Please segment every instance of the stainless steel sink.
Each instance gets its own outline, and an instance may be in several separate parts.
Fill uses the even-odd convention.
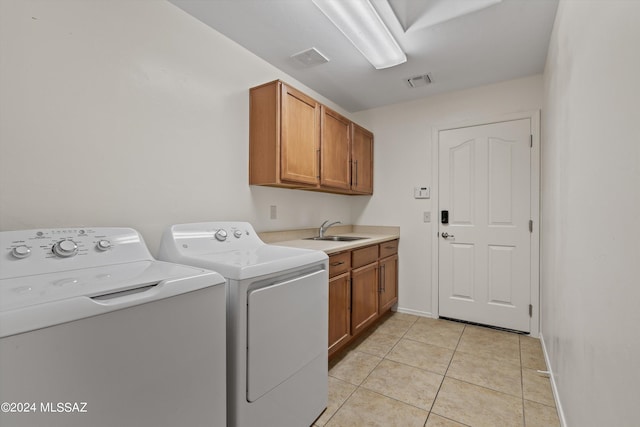
[[[323,237],[317,237],[307,238],[304,240],[313,240],[332,241],[354,241],[358,240],[367,239],[366,237],[346,236],[325,236]]]

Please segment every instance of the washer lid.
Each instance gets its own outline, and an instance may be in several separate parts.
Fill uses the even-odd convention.
[[[36,275],[0,280],[0,337],[6,336],[54,325],[169,297],[215,285],[225,284],[224,278],[216,273],[196,268],[158,261],[140,261],[130,263]]]
[[[181,253],[178,258],[172,261],[214,270],[227,278],[235,280],[242,280],[280,272],[326,261],[328,257],[324,252],[312,250],[263,244],[257,247],[245,250],[234,250],[227,252],[222,252],[198,254],[191,254]]]

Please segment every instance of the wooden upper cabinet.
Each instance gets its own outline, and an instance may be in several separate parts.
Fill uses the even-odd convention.
[[[351,189],[353,193],[364,194],[373,194],[373,134],[367,130],[354,123],[352,125],[352,142],[351,147],[352,175]]]
[[[338,189],[349,190],[351,183],[350,153],[351,131],[351,121],[337,113],[322,105],[321,112],[321,160],[320,183],[322,187],[334,188]]]
[[[282,181],[316,185],[319,180],[320,113],[320,104],[311,98],[285,84],[281,84],[282,89],[281,102],[282,107],[281,116],[281,170],[280,177]]]
[[[249,170],[249,184],[294,188],[348,194],[373,194],[373,134],[280,80],[250,88]]]
[[[276,81],[250,89],[249,181],[250,185],[266,185],[298,188],[308,186],[318,186],[319,178],[320,104],[311,98],[279,81]]]

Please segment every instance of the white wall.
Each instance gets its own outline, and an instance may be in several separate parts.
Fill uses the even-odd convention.
[[[167,2],[151,0],[56,0],[0,1],[0,221],[0,230],[81,226],[130,226],[140,230],[154,253],[164,228],[173,223],[215,220],[248,220],[260,231],[318,226],[325,218],[363,224],[401,226],[400,308],[426,314],[431,311],[431,226],[422,223],[422,211],[430,209],[430,201],[415,201],[412,196],[413,185],[431,185],[431,128],[464,120],[540,108],[541,77],[533,77],[373,110],[350,116],[375,131],[375,195],[356,197],[248,186],[248,88],[280,77],[348,116],[342,109]],[[269,205],[278,206],[278,220],[269,220]]]
[[[640,245],[640,99],[640,57],[638,48],[640,40],[640,1],[560,1],[544,76],[544,95],[542,147],[542,223],[541,254],[542,331],[567,425],[574,427],[638,425],[638,403],[640,399]]]
[[[413,186],[432,186],[432,129],[464,122],[489,120],[509,113],[538,110],[542,104],[542,76],[534,76],[431,97],[415,101],[370,110],[356,114],[356,118],[369,126],[375,135],[375,191],[371,199],[354,200],[353,215],[358,224],[398,225],[401,229],[399,277],[399,310],[426,315],[432,314],[432,241],[437,231],[438,212],[432,211],[432,199],[413,199]],[[428,224],[423,222],[423,211],[431,211],[432,221]]]
[[[167,2],[151,0],[40,0],[0,1],[0,230],[77,226],[131,226],[141,231],[153,252],[163,229],[172,223],[214,220],[249,220],[259,231],[317,226],[326,218],[351,222],[351,199],[347,196],[248,186],[248,88],[280,77],[343,113],[340,108]],[[269,205],[278,205],[278,220],[269,220]]]

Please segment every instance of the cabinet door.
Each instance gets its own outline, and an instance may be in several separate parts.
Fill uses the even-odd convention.
[[[335,351],[350,339],[350,320],[351,316],[350,307],[351,300],[350,287],[350,273],[345,273],[334,277],[329,282],[329,315],[328,319],[329,327],[328,337],[329,349],[329,354]]]
[[[321,124],[322,128],[321,137],[320,183],[322,187],[328,187],[349,190],[350,186],[351,173],[349,160],[350,158],[351,122],[347,119],[335,112],[323,106],[322,107],[322,113]]]
[[[351,191],[362,194],[373,194],[373,134],[365,129],[355,124],[352,124],[352,174]]]
[[[352,306],[352,326],[351,331],[354,336],[377,318],[378,312],[378,262],[353,270],[352,271]]]
[[[317,185],[319,181],[319,150],[320,128],[320,105],[316,101],[300,92],[283,84],[281,96],[281,132],[280,151],[281,159],[280,180],[288,182]]]
[[[380,293],[379,298],[379,315],[389,310],[397,301],[398,297],[397,291],[398,289],[398,255],[393,255],[393,256],[379,260],[379,268],[380,280],[379,289]]]

